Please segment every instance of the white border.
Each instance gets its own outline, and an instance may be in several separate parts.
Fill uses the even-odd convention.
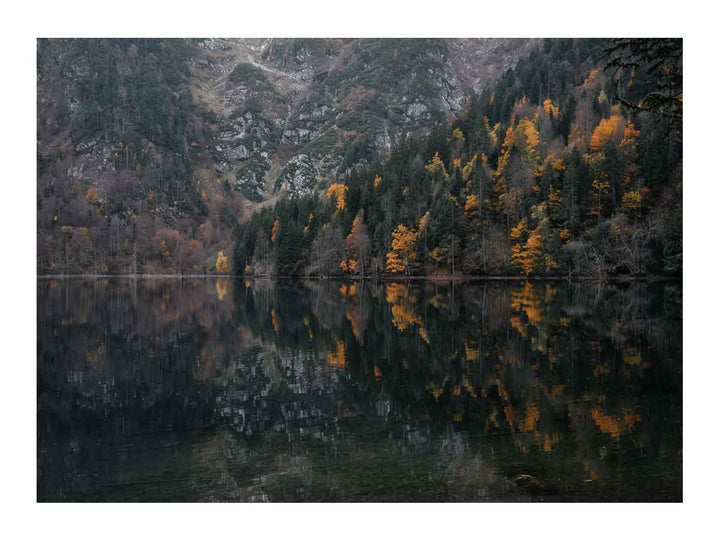
[[[714,159],[720,145],[716,117],[718,84],[716,16],[704,2],[559,1],[468,2],[310,1],[284,2],[157,2],[129,0],[113,3],[82,1],[8,3],[4,6],[2,36],[2,179],[5,197],[2,213],[3,249],[2,282],[4,360],[2,469],[3,532],[7,538],[145,538],[149,537],[212,538],[224,533],[238,537],[283,534],[305,537],[362,538],[396,535],[439,538],[465,532],[475,536],[582,538],[632,537],[677,538],[698,529],[717,530],[710,518],[717,501],[717,431],[713,413],[718,359],[717,346],[709,337],[717,333],[714,312],[719,301],[714,282],[718,249],[718,174]],[[684,504],[546,505],[485,504],[401,505],[63,505],[36,504],[35,345],[35,39],[41,37],[151,36],[306,37],[378,36],[383,37],[583,37],[614,36],[669,36],[685,38],[685,164],[684,413]]]

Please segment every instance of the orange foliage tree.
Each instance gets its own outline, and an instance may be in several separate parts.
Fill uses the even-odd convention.
[[[327,199],[329,200],[335,197],[336,201],[336,215],[345,208],[345,196],[348,188],[345,184],[335,183],[328,187],[326,194]]]
[[[272,229],[271,234],[271,241],[274,242],[277,236],[279,228],[279,222],[278,218],[275,218]]]
[[[602,119],[592,134],[590,142],[590,150],[595,152],[601,150],[611,141],[621,139],[623,135],[625,124],[623,117],[619,115],[612,115],[610,118]]]
[[[557,118],[559,115],[559,110],[557,106],[555,106],[550,98],[547,98],[543,103],[543,108],[546,114]]]
[[[414,229],[408,229],[404,224],[399,224],[392,233],[392,250],[387,253],[386,258],[386,270],[391,273],[404,273],[409,274],[411,263],[416,259],[417,255],[414,250],[416,241],[419,235]]]
[[[548,238],[550,231],[550,225],[547,210],[546,203],[542,203],[534,208],[530,218],[538,224],[535,228],[531,227],[528,218],[523,218],[516,226],[511,229],[510,236],[512,240],[516,242],[512,247],[511,261],[522,268],[523,272],[527,275],[541,271],[555,269],[557,264],[549,249]]]

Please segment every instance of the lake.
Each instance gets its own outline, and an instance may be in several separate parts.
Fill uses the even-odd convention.
[[[37,499],[45,501],[682,501],[682,288],[677,282],[617,284],[555,281],[393,282],[388,283],[210,278],[43,278],[37,280]]]

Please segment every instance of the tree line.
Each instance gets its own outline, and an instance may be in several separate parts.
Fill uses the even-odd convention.
[[[273,208],[265,208],[235,230],[234,269],[239,274],[383,276],[462,275],[619,276],[679,276],[682,268],[682,40],[549,40],[505,73],[494,87],[474,97],[458,119],[423,136],[408,136],[398,140],[388,154],[348,169],[322,193],[282,198]]]

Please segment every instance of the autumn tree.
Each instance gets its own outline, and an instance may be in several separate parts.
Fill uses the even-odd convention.
[[[230,267],[228,258],[223,251],[219,251],[217,255],[216,262],[215,267],[216,265],[216,272],[219,274],[226,274],[230,273]]]
[[[425,169],[430,176],[431,180],[446,180],[449,176],[445,166],[440,157],[439,152],[436,152],[433,157],[431,161],[426,165]]]
[[[335,183],[330,185],[326,191],[326,196],[328,200],[335,198],[336,204],[336,208],[335,215],[339,214],[345,207],[345,202],[346,194],[348,190],[348,186],[344,184]]]
[[[542,203],[533,209],[530,218],[523,218],[516,226],[511,229],[510,236],[515,243],[512,247],[512,260],[514,264],[520,266],[526,275],[540,272],[551,271],[557,268],[557,262],[550,245],[551,228],[548,216],[546,203]],[[533,228],[532,223],[537,224]]]
[[[604,42],[566,41],[562,46],[552,43],[502,76],[496,85],[472,99],[469,107],[450,125],[436,125],[428,136],[400,136],[385,156],[349,167],[324,193],[280,198],[274,208],[260,208],[255,245],[243,233],[235,247],[243,267],[250,262],[253,272],[283,267],[291,260],[289,243],[280,254],[280,240],[287,228],[295,228],[302,233],[295,241],[295,269],[321,275],[381,273],[410,274],[422,265],[444,272],[484,273],[502,274],[515,265],[523,274],[601,274],[608,265],[618,273],[636,272],[650,261],[656,269],[681,267],[682,157],[682,132],[669,128],[667,119],[651,114],[631,114],[617,106],[611,83],[598,61]],[[616,265],[604,250],[615,249],[604,237],[616,230],[620,252],[634,253],[631,262]],[[627,100],[644,91],[623,87]],[[213,252],[224,245],[216,227]],[[256,251],[249,262],[244,250]],[[80,194],[86,209],[85,191]],[[43,217],[47,224],[54,214]],[[240,225],[241,230],[257,225]]]
[[[640,214],[643,204],[643,198],[641,193],[638,189],[638,191],[629,191],[624,194],[622,200],[622,208],[630,215],[636,218]]]
[[[601,151],[609,142],[614,141],[619,143],[623,136],[625,126],[625,122],[622,116],[616,114],[608,118],[603,118],[593,132],[590,142],[589,147],[591,151],[596,152]]]
[[[401,224],[395,228],[392,234],[391,250],[386,254],[386,270],[391,273],[404,273],[409,275],[411,270],[411,264],[416,260],[415,244],[419,234],[414,229],[408,229],[405,225]]]
[[[280,225],[279,219],[275,217],[272,228],[271,233],[271,237],[270,237],[272,242],[275,242],[278,232]]]

